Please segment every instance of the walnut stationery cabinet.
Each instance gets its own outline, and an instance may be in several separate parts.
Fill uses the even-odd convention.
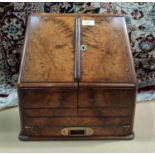
[[[19,105],[21,124],[21,131],[19,137],[22,140],[61,140],[106,139],[130,139],[134,138],[133,129],[137,83],[134,67],[132,55],[130,48],[126,26],[124,17],[119,16],[64,14],[50,14],[38,13],[30,15],[28,20],[22,56],[19,79],[17,84],[19,101]]]

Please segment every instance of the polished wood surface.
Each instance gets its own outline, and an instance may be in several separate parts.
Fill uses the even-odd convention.
[[[122,126],[122,127],[105,128],[99,127],[94,128],[93,126],[92,130],[93,129],[95,134],[93,136],[89,136],[83,137],[82,136],[78,137],[77,135],[77,137],[69,137],[72,138],[73,139],[100,139],[99,137],[105,138],[105,139],[109,137],[107,136],[112,136],[109,138],[113,139],[112,138],[114,139],[115,137],[119,139],[120,137],[120,139],[124,138],[120,136],[124,136],[126,138],[125,136],[130,134],[131,130],[130,127],[126,126]],[[36,136],[34,140],[36,140],[42,137],[45,139],[51,139],[48,137],[53,137],[53,139],[70,139],[67,137],[62,136],[64,137],[62,137],[61,131],[63,128],[61,127],[59,128],[27,128],[24,130],[25,134],[27,134],[33,136],[31,137]],[[25,140],[29,140],[27,139],[29,138],[25,139]],[[60,137],[62,138],[59,138]]]
[[[123,89],[115,88],[111,89],[97,88],[82,88],[82,86],[79,90],[79,98],[78,107],[87,107],[91,108],[98,107],[130,107],[133,103],[132,104],[132,100],[134,96],[133,90],[135,89]]]
[[[117,107],[98,108],[68,108],[70,109],[60,108],[59,109],[57,108],[25,108],[24,107],[23,112],[26,117],[53,117],[57,116],[58,117],[62,116],[73,117],[79,117],[92,116],[99,117],[97,116],[110,117],[114,116],[119,117],[123,117],[121,116],[130,117],[131,115],[131,108],[129,107],[119,107],[115,106]]]
[[[17,86],[18,91],[21,125],[21,131],[19,137],[22,140],[51,140],[64,139],[68,140],[79,139],[133,139],[133,131],[136,91],[136,79],[132,55],[129,44],[125,22],[124,18],[119,16],[93,15],[45,14],[32,14],[28,22],[24,45],[19,78]],[[95,132],[90,136],[63,136],[60,131],[66,127],[90,127]]]
[[[77,89],[75,88],[61,88],[63,89],[57,88],[47,89],[43,88],[39,88],[37,89],[21,89],[19,93],[20,93],[20,97],[24,102],[23,108],[29,107],[34,108],[69,108],[76,108],[77,106]]]
[[[76,127],[80,126],[84,127],[101,126],[114,126],[129,125],[130,123],[130,118],[128,117],[94,117],[52,117],[54,118],[46,117],[36,117],[31,118],[29,117],[25,117],[24,119],[26,126],[47,127],[57,126],[72,127]]]
[[[23,68],[23,72],[21,81],[26,82],[74,82],[75,78],[76,71],[74,71],[74,67],[79,66],[78,75],[80,75],[79,80],[82,82],[91,82],[114,83],[129,83],[136,82],[133,67],[130,56],[130,46],[127,38],[125,21],[123,17],[102,16],[98,15],[94,16],[90,15],[79,15],[79,23],[81,23],[79,32],[82,38],[76,37],[81,40],[81,46],[85,45],[87,49],[85,51],[81,51],[81,54],[76,56],[80,57],[81,61],[77,60],[79,64],[74,64],[76,49],[82,48],[78,46],[76,47],[75,34],[75,16],[70,15],[66,16],[62,15],[50,15],[41,14],[40,16],[36,15],[30,17],[28,27],[29,32],[27,37],[29,38],[26,43],[27,46],[25,50],[25,62]],[[92,26],[82,25],[82,21],[93,20],[96,25]],[[75,46],[76,48],[74,52]]]
[[[39,16],[31,16],[30,18],[29,27],[29,31],[26,51],[25,60],[25,64],[23,68],[23,75],[21,80],[24,82],[45,82],[43,81],[50,82],[70,82],[74,81],[74,26],[74,17],[67,17],[65,18],[60,16],[60,17],[49,16],[45,17]]]
[[[81,20],[92,20],[96,23],[95,24],[94,26],[86,26],[81,24],[81,44],[87,46],[87,50],[81,52],[81,72],[82,72],[80,81],[89,82],[96,82],[94,81],[109,83],[126,82],[130,82],[129,83],[134,81],[134,78],[132,70],[130,64],[129,56],[128,52],[128,48],[125,36],[126,34],[124,27],[125,27],[124,18],[122,17],[100,17],[102,16],[95,17],[83,16],[82,15]]]

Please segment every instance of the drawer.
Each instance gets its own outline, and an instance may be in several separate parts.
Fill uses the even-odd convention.
[[[79,98],[78,107],[81,108],[92,107],[90,108],[99,107],[130,107],[134,102],[134,89],[129,89],[111,88],[81,88],[83,87],[79,88]]]
[[[60,107],[63,108],[70,107],[68,108],[73,108],[77,107],[77,88],[33,88],[29,89],[23,88],[24,89],[20,89],[19,94],[19,98],[22,105],[22,107],[27,108],[56,108]]]
[[[131,134],[131,130],[130,126],[123,126],[121,127],[94,127],[90,128],[93,130],[93,134],[88,137],[103,136],[129,136],[127,135]],[[24,131],[26,135],[31,136],[35,136],[42,137],[40,136],[47,137],[51,137],[49,136],[58,137],[73,137],[77,135],[75,133],[73,136],[73,134],[69,136],[66,136],[62,135],[62,130],[65,128],[59,127],[61,128],[56,127],[58,128],[26,128]]]
[[[118,107],[112,108],[114,107],[107,107],[105,108],[80,108],[76,109],[72,108],[68,109],[64,109],[42,108],[43,109],[38,108],[34,108],[32,109],[26,108],[23,110],[24,116],[33,117],[53,117],[57,116],[58,117],[65,116],[76,117],[81,116],[79,117],[86,116],[102,116],[106,117],[111,116],[130,116],[131,114],[131,108],[125,108],[127,107],[122,108]]]
[[[130,123],[130,117],[25,117],[24,120],[25,127],[47,127],[64,126],[114,126],[125,125],[129,125]]]

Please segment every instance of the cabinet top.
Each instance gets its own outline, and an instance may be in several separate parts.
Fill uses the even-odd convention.
[[[136,81],[132,55],[130,48],[126,26],[124,17],[116,16],[94,15],[79,15],[71,14],[73,15],[49,14],[42,13],[40,14],[34,14],[30,16],[27,23],[27,27],[24,44],[21,66],[20,70],[19,83],[78,83],[75,80],[76,64],[75,60],[79,63],[80,69],[79,67],[80,76],[78,82],[99,83],[135,83]],[[78,30],[76,20],[77,15],[79,19],[79,25]],[[76,52],[80,52],[78,59],[77,57]]]

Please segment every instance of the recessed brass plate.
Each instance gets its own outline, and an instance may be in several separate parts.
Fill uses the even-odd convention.
[[[65,128],[61,130],[61,134],[64,136],[89,136],[93,135],[94,132],[93,129],[86,127],[67,127],[69,128]]]

